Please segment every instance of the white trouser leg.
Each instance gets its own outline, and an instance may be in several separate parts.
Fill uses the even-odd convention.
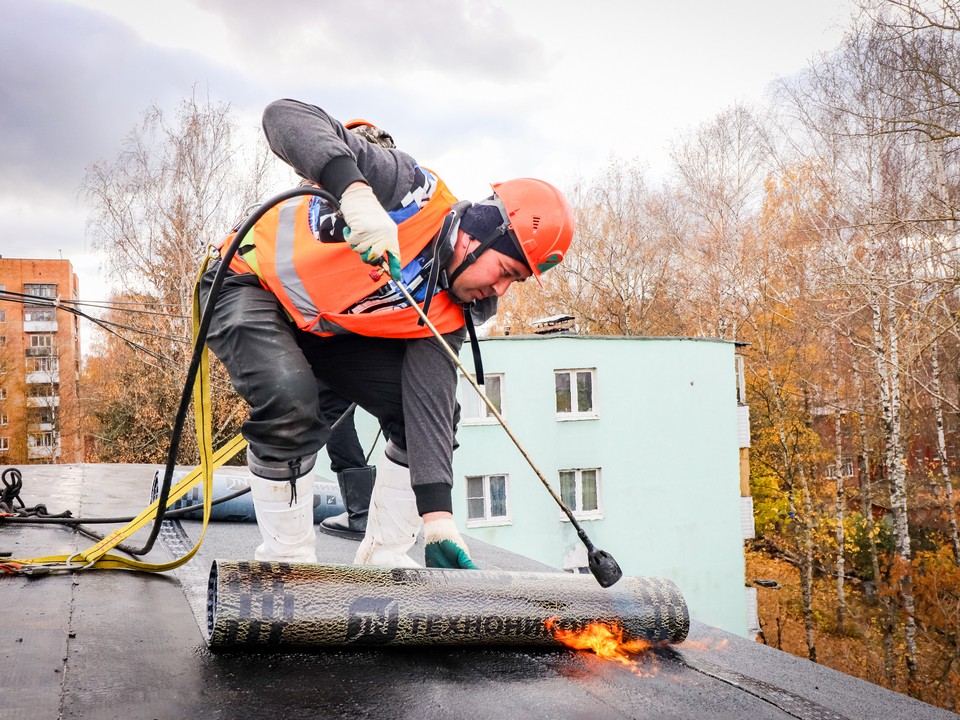
[[[250,486],[258,524],[264,542],[255,550],[255,559],[259,561],[280,561],[316,563],[316,537],[313,512],[313,475],[308,474],[294,481],[265,479],[251,473]],[[295,497],[292,497],[292,483],[295,483]]]
[[[415,495],[412,490],[409,469],[394,462],[385,456],[377,468],[376,479],[370,503],[365,534],[354,560],[354,564],[393,567],[421,567],[406,554],[415,543],[423,523],[418,513]]]

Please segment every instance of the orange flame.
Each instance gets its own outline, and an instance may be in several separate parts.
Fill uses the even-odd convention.
[[[590,622],[582,630],[566,629],[558,626],[559,618],[553,616],[545,621],[546,627],[556,640],[569,647],[580,650],[591,650],[599,657],[612,660],[629,667],[636,673],[636,658],[651,648],[651,643],[645,639],[624,639],[623,629],[620,623]]]

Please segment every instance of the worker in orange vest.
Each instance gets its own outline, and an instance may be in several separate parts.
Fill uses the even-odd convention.
[[[422,529],[425,536],[425,562],[428,567],[476,568],[452,518],[452,460],[458,416],[456,367],[397,287],[402,282],[452,348],[459,350],[467,331],[495,314],[497,300],[514,282],[536,277],[562,261],[574,235],[573,209],[554,185],[527,177],[494,184],[492,196],[475,204],[458,201],[438,176],[398,149],[381,147],[357,136],[319,107],[292,100],[272,102],[264,112],[263,127],[271,149],[303,177],[339,198],[339,211],[317,196],[296,197],[274,206],[242,240],[216,300],[207,343],[228,369],[234,387],[251,407],[244,425],[251,489],[263,542],[254,552],[257,560],[316,561],[312,508],[312,471],[317,452],[329,438],[330,426],[318,404],[318,381],[376,417],[387,440],[370,501],[366,530],[354,562],[395,567],[419,566],[408,554]],[[386,263],[390,272],[377,279],[358,269],[357,257],[374,266]],[[201,299],[205,304],[217,263],[200,279]]]

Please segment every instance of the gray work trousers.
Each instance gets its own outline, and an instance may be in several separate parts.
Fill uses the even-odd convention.
[[[208,346],[225,365],[234,387],[251,408],[241,431],[257,461],[282,471],[290,466],[289,476],[301,475],[330,437],[330,422],[325,417],[319,398],[325,386],[349,402],[355,402],[378,420],[387,440],[406,453],[419,511],[451,510],[452,462],[459,408],[456,398],[457,368],[433,337],[407,340],[366,337],[352,334],[322,337],[296,329],[275,296],[261,286],[256,275],[227,274],[215,304],[207,339]],[[213,262],[200,281],[201,302],[204,306],[219,262]],[[465,334],[461,331],[444,336],[455,352],[459,352]]]

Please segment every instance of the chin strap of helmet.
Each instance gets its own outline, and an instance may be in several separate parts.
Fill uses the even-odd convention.
[[[479,385],[484,385],[484,378],[481,355],[472,314],[472,309],[474,302],[462,305],[465,322],[470,340],[474,362],[476,379]]]

